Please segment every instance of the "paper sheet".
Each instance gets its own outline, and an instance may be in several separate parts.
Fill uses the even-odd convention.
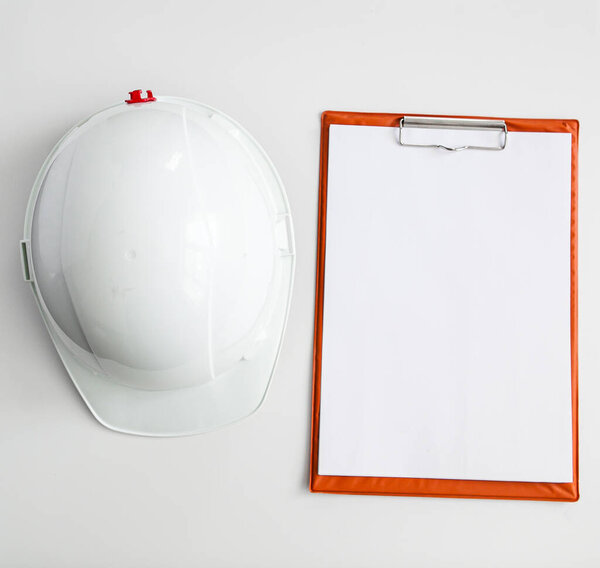
[[[572,446],[570,342],[570,207],[571,135],[560,133],[509,133],[507,148],[501,152],[471,151],[456,152],[398,146],[398,128],[336,125],[330,126],[319,452],[318,472],[322,475],[408,477],[545,482],[572,482]]]

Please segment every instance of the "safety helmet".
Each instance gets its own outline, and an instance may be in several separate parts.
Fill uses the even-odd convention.
[[[288,202],[281,180],[267,155],[249,133],[222,112],[193,101],[132,91],[128,100],[95,113],[72,128],[51,151],[35,182],[26,214],[24,237],[21,246],[25,279],[29,281],[50,336],[74,384],[96,418],[110,429],[135,434],[157,436],[185,435],[208,431],[245,417],[258,408],[265,396],[281,345],[290,301],[294,267],[293,229]]]

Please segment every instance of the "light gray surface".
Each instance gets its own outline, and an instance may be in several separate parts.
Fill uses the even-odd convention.
[[[600,276],[597,247],[600,236],[600,161],[599,79],[600,21],[597,1],[422,2],[377,1],[301,2],[111,1],[97,2],[23,2],[0,0],[0,477],[0,567],[293,567],[324,566],[591,567],[600,564],[597,514],[600,503],[600,444],[598,328]],[[580,183],[580,405],[581,500],[576,504],[313,495],[307,489],[320,112],[324,109],[509,116],[578,118],[581,122]],[[263,409],[248,419],[210,435],[176,439],[145,439],[110,432],[94,420],[63,370],[21,274],[18,246],[27,198],[37,170],[56,140],[81,117],[121,99],[134,87],[195,99],[224,110],[247,128],[267,150],[285,182],[295,220],[298,257],[296,284],[287,336],[272,388]]]

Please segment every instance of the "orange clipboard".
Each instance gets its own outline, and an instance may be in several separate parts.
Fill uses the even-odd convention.
[[[577,501],[579,497],[578,474],[578,376],[577,317],[577,193],[578,171],[578,136],[579,124],[576,120],[534,119],[501,119],[486,117],[450,117],[438,115],[418,115],[427,118],[505,121],[505,138],[512,132],[567,133],[571,135],[570,252],[570,361],[570,384],[571,388],[570,415],[572,434],[572,482],[490,481],[483,479],[462,479],[419,477],[401,477],[366,475],[336,475],[319,473],[320,436],[322,396],[323,329],[324,323],[325,283],[328,193],[328,176],[330,145],[330,126],[343,125],[400,128],[401,120],[417,115],[325,111],[322,115],[317,257],[316,270],[316,295],[313,364],[313,381],[310,486],[311,492],[351,494],[506,499],[561,501]],[[566,369],[569,364],[567,352],[566,357]]]

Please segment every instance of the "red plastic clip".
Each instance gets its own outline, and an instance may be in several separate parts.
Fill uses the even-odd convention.
[[[142,90],[138,89],[130,92],[129,91],[130,99],[124,101],[128,104],[141,103],[156,101],[156,99],[153,95],[151,90],[146,90],[146,98],[142,98]]]

